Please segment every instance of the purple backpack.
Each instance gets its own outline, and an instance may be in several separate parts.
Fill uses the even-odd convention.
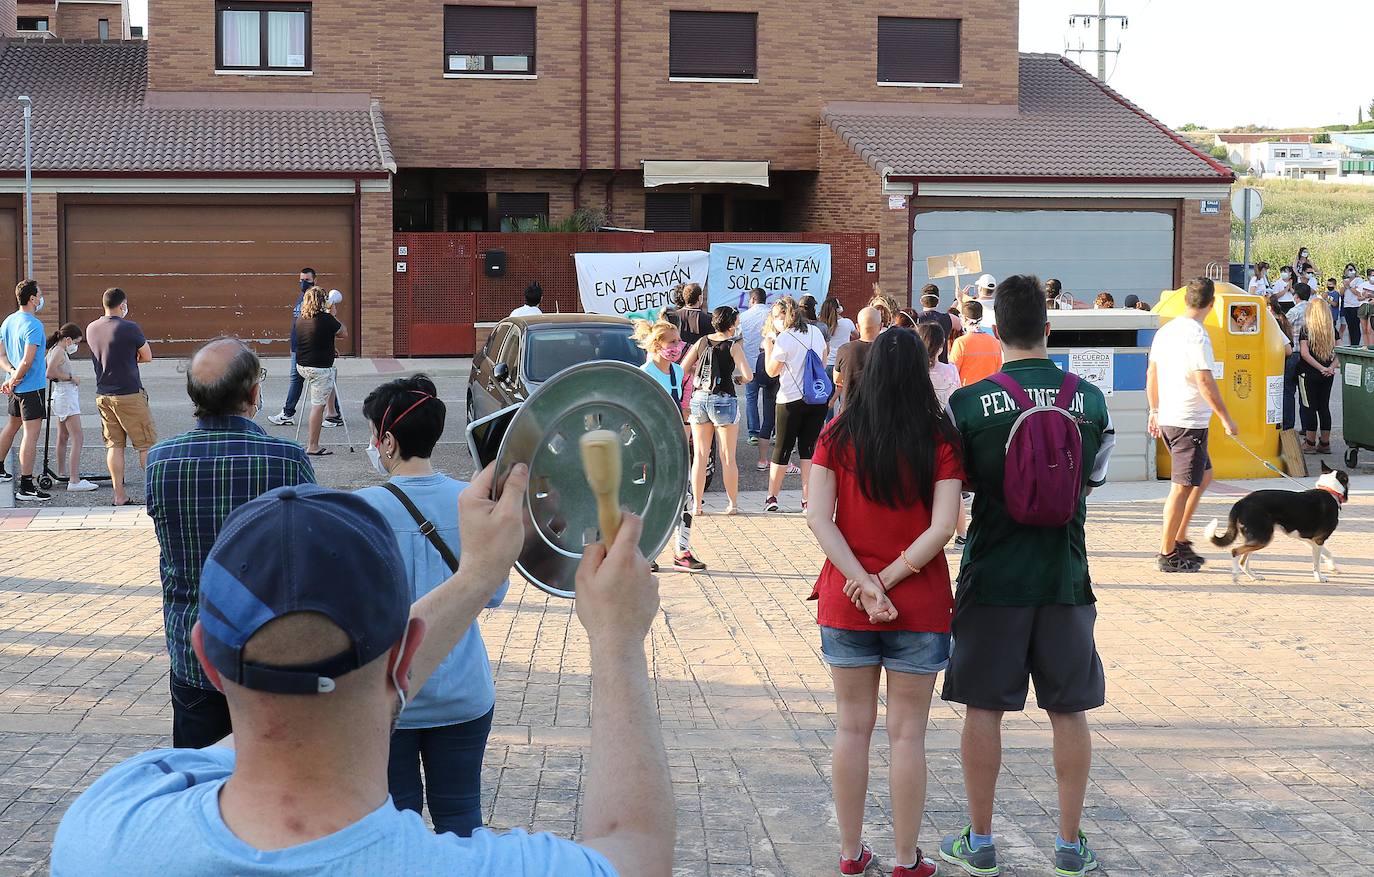
[[[1080,382],[1076,375],[1068,372],[1053,406],[1038,406],[1016,380],[1002,371],[990,377],[1011,396],[1020,411],[1007,440],[1003,488],[1005,504],[1012,519],[1027,526],[1062,527],[1069,523],[1076,514],[1083,486],[1083,448],[1078,419],[1069,409]]]

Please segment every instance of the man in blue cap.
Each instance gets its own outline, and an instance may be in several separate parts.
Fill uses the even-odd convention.
[[[359,496],[306,485],[276,489],[237,509],[227,521],[201,576],[201,611],[192,636],[198,658],[227,698],[235,732],[225,744],[198,750],[160,750],[137,756],[107,772],[71,806],[58,829],[52,856],[52,874],[394,875],[669,875],[675,832],[671,789],[658,721],[648,684],[644,639],[658,607],[657,586],[637,548],[642,523],[628,515],[610,554],[600,544],[587,548],[577,579],[577,614],[588,634],[594,692],[589,773],[582,810],[584,846],[545,834],[477,832],[469,839],[433,834],[416,813],[396,810],[387,793],[388,742],[398,712],[455,645],[508,573],[524,542],[522,503],[529,475],[523,466],[511,473],[500,500],[492,501],[493,470],[484,470],[458,501],[463,553],[457,574],[411,607],[403,562],[383,516]]]

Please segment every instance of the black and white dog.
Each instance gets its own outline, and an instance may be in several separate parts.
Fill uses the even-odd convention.
[[[1250,555],[1270,545],[1276,528],[1312,545],[1313,575],[1317,582],[1328,581],[1322,570],[1337,573],[1334,555],[1324,547],[1338,525],[1340,508],[1349,498],[1348,474],[1322,464],[1322,472],[1315,489],[1302,492],[1279,490],[1258,490],[1242,498],[1231,509],[1227,528],[1221,532],[1219,521],[1215,519],[1206,527],[1205,535],[1215,546],[1224,547],[1232,545],[1239,535],[1244,541],[1232,550],[1232,581],[1238,581],[1241,572],[1256,582],[1264,579],[1249,569]]]

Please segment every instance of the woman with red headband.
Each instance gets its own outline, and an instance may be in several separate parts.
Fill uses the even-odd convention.
[[[480,787],[482,762],[494,712],[495,693],[489,659],[476,622],[401,713],[391,739],[389,785],[396,807],[420,812],[426,803],[437,833],[452,832],[465,837],[481,826]],[[468,485],[434,470],[430,456],[444,431],[446,408],[429,377],[419,375],[385,383],[366,397],[362,410],[372,429],[368,454],[378,474],[388,479],[386,485],[362,489],[359,494],[386,516],[405,560],[414,602],[451,577],[461,553],[457,507],[458,496]],[[502,585],[487,607],[495,607],[503,601],[508,585]]]

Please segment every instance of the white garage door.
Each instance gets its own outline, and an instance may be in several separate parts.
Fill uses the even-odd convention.
[[[1174,287],[1174,219],[1170,213],[1127,211],[1000,210],[996,211],[936,211],[917,214],[913,252],[915,263],[913,275],[916,290],[927,282],[927,257],[976,250],[981,251],[983,270],[1000,279],[1012,274],[1035,274],[1042,279],[1058,278],[1076,300],[1092,302],[1100,291],[1111,292],[1119,307],[1126,296],[1133,293],[1154,305],[1163,291]],[[934,281],[941,287],[945,304],[952,301],[952,279]]]

